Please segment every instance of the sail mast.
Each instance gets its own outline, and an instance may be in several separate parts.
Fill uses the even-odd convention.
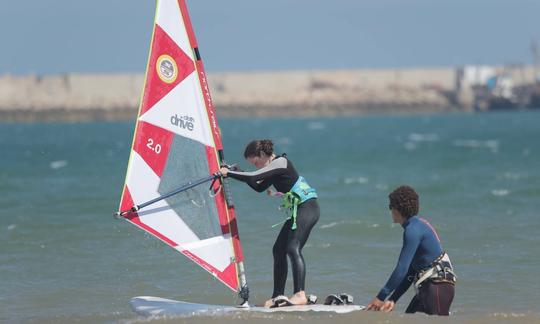
[[[199,50],[195,35],[185,0],[179,0],[179,3],[191,46],[193,50],[196,61],[196,67],[199,74],[200,84],[211,127],[215,145],[219,159],[220,165],[226,164],[225,161],[220,129],[219,128],[215,111],[202,59]],[[224,188],[223,193],[227,210],[231,233],[233,233],[233,244],[235,253],[240,286],[238,290],[240,296],[246,303],[249,297],[249,293],[243,260],[244,259],[237,228],[235,211],[229,186],[228,179],[223,179],[223,184]]]

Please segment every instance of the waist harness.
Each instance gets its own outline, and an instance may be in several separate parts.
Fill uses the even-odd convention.
[[[298,206],[309,199],[313,199],[318,197],[315,189],[309,186],[305,179],[301,176],[300,176],[289,192],[288,192],[283,195],[281,208],[288,210],[290,213],[289,219],[293,219],[292,230],[295,230],[297,227],[296,221],[297,215],[297,210]]]
[[[451,262],[447,253],[443,252],[431,265],[431,267],[425,270],[418,272],[414,280],[414,285],[416,292],[420,288],[422,283],[428,280],[436,283],[443,282],[455,284],[457,278],[453,270]]]

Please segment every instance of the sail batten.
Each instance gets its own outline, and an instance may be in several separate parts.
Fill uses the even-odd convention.
[[[126,210],[161,196],[195,179],[207,177],[218,171],[223,157],[221,137],[202,62],[198,53],[198,48],[184,0],[158,0],[153,33],[145,80],[125,182],[120,204],[120,210]],[[166,243],[205,269],[231,289],[239,291],[244,284],[242,265],[238,265],[243,259],[235,218],[234,207],[227,205],[223,190],[219,190],[219,180],[212,183],[212,190],[218,194],[209,194],[208,185],[196,186],[176,195],[168,196],[152,205],[125,215],[126,220]]]

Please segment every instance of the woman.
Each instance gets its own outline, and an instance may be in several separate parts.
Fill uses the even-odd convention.
[[[416,293],[406,310],[407,313],[423,312],[430,315],[449,315],[449,310],[454,297],[454,287],[456,278],[448,255],[443,251],[438,235],[434,229],[425,219],[418,217],[419,205],[419,196],[410,186],[400,186],[389,195],[390,204],[389,205],[394,223],[398,223],[404,228],[403,244],[397,265],[386,284],[368,305],[366,310],[392,311],[397,301],[413,283]]]
[[[270,193],[269,187],[273,185],[283,199],[283,206],[290,210],[291,216],[284,224],[273,246],[274,268],[274,287],[272,298],[265,302],[265,307],[275,307],[289,305],[304,305],[308,303],[308,299],[305,293],[305,278],[306,274],[305,263],[301,251],[306,242],[313,227],[317,223],[320,214],[316,191],[308,185],[304,178],[300,176],[291,163],[284,154],[277,157],[273,150],[273,143],[269,140],[254,140],[247,145],[244,156],[248,162],[255,166],[259,170],[252,172],[245,172],[235,171],[223,166],[220,171],[224,177],[230,177],[244,182],[259,193],[266,190]],[[283,297],[287,276],[287,256],[289,257],[292,265],[294,288],[294,294],[289,298]]]

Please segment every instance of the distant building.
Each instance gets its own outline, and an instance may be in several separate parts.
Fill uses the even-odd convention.
[[[460,105],[463,107],[480,111],[503,109],[513,109],[530,107],[531,106],[534,89],[534,73],[531,68],[521,65],[492,66],[484,65],[478,66],[466,66],[458,68],[456,84],[456,88],[458,95],[461,100]]]

